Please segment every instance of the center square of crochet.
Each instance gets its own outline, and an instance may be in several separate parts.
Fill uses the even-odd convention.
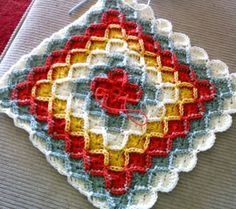
[[[121,111],[127,111],[126,106],[128,104],[137,104],[140,99],[142,95],[142,91],[140,87],[136,84],[128,82],[128,73],[126,72],[122,69],[115,69],[113,70],[108,72],[108,78],[100,77],[95,77],[92,81],[90,87],[90,88],[99,104],[103,108],[109,113],[113,115],[119,115]]]
[[[178,137],[185,137],[190,129],[190,121],[204,117],[204,103],[214,99],[216,90],[214,84],[207,80],[198,80],[193,68],[179,62],[174,52],[161,49],[160,43],[150,35],[143,33],[142,27],[138,22],[127,20],[124,14],[115,9],[107,9],[101,16],[100,22],[90,24],[85,31],[84,35],[78,35],[70,37],[63,50],[58,50],[51,53],[47,58],[44,66],[31,68],[26,80],[17,84],[11,93],[12,100],[16,100],[19,106],[29,106],[31,115],[38,121],[47,124],[47,133],[56,140],[65,140],[65,151],[71,159],[84,159],[84,170],[93,176],[104,176],[105,186],[110,193],[117,195],[126,193],[130,187],[134,172],[146,172],[152,164],[152,157],[157,156],[167,157],[172,148],[173,141]],[[145,120],[143,124],[137,123],[141,120]]]

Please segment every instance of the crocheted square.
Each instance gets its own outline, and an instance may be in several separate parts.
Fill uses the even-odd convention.
[[[134,0],[131,6],[126,0],[100,0],[80,18],[46,40],[30,53],[19,60],[0,81],[0,110],[14,119],[15,124],[29,132],[32,143],[46,156],[48,161],[62,174],[68,177],[68,182],[85,195],[98,208],[120,209],[151,208],[156,201],[158,191],[167,192],[174,188],[178,180],[178,172],[191,170],[196,164],[197,153],[211,147],[215,139],[215,132],[224,131],[231,125],[231,114],[236,111],[235,87],[236,81],[235,74],[229,74],[227,66],[221,61],[208,59],[207,53],[201,48],[191,46],[187,35],[172,32],[172,27],[169,21],[155,18],[150,7],[146,6],[139,10],[140,5]]]

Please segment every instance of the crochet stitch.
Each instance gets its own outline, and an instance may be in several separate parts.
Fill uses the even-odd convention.
[[[214,141],[214,132],[226,130],[230,126],[231,118],[229,113],[235,113],[235,74],[229,74],[226,65],[220,61],[209,61],[206,52],[202,49],[190,46],[188,37],[184,34],[172,33],[170,23],[162,19],[155,20],[152,16],[150,7],[139,11],[128,6],[125,0],[100,1],[78,20],[44,42],[28,56],[22,58],[2,79],[0,83],[0,110],[5,112],[15,120],[15,124],[27,130],[34,145],[44,153],[51,164],[62,174],[67,176],[70,183],[88,197],[95,206],[101,208],[150,208],[156,201],[158,191],[169,191],[173,189],[178,179],[178,171],[190,171],[195,165],[197,152],[210,148]]]

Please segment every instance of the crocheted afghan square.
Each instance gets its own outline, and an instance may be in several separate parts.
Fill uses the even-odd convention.
[[[208,149],[214,144],[215,132],[224,131],[231,126],[231,114],[236,111],[236,74],[229,74],[226,64],[218,60],[209,60],[207,54],[203,49],[190,46],[189,38],[184,34],[172,32],[171,22],[163,19],[155,19],[152,9],[148,6],[140,5],[136,1],[120,0],[99,0],[92,8],[76,21],[45,40],[28,55],[21,58],[0,81],[0,110],[14,119],[15,125],[29,132],[31,141],[46,157],[49,162],[62,174],[68,177],[68,182],[86,196],[97,208],[120,209],[144,209],[151,208],[157,200],[157,191],[168,192],[174,188],[178,180],[178,172],[191,170],[196,164],[198,152]]]

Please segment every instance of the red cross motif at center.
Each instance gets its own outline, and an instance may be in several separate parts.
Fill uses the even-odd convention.
[[[127,112],[127,104],[137,105],[142,96],[143,91],[139,85],[132,83],[131,84],[128,80],[128,73],[122,69],[118,68],[117,68],[108,72],[108,74],[107,78],[103,77],[95,77],[92,81],[90,85],[90,88],[96,100],[107,113],[114,115],[118,115],[122,112],[128,113]]]

